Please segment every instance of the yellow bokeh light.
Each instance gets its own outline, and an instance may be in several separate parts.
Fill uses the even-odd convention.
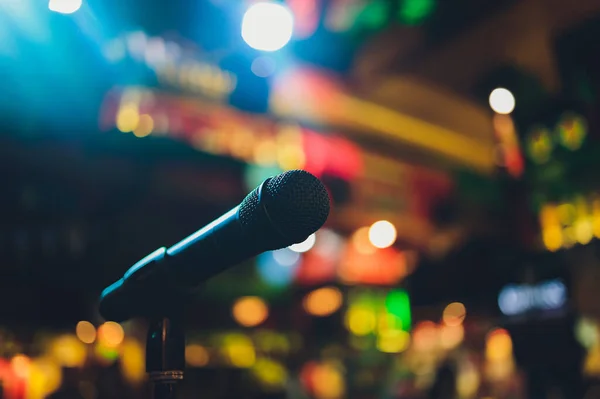
[[[145,137],[151,134],[154,128],[154,120],[150,115],[144,114],[139,116],[138,125],[134,128],[133,133],[136,137],[140,138]]]
[[[327,316],[335,312],[341,307],[343,299],[341,291],[334,287],[324,287],[311,292],[304,298],[303,305],[305,310],[309,313],[316,316]]]
[[[145,352],[143,347],[138,341],[127,339],[124,342],[121,348],[121,354],[120,367],[125,378],[132,383],[139,383],[144,381],[146,375],[145,366]]]
[[[277,146],[275,142],[271,140],[263,140],[257,144],[254,148],[253,153],[253,159],[256,164],[264,166],[271,166],[277,163]]]
[[[305,155],[302,147],[290,144],[279,147],[277,150],[277,160],[278,164],[281,169],[286,170],[303,169],[305,162]]]
[[[400,330],[388,330],[380,332],[380,333],[377,339],[377,347],[381,352],[388,353],[399,353],[407,349],[410,343],[410,333]]]
[[[364,255],[371,254],[375,252],[376,248],[372,244],[369,238],[369,227],[362,227],[355,232],[352,237],[352,243],[357,252]]]
[[[115,322],[109,321],[106,322],[98,328],[98,339],[102,346],[109,348],[114,348],[121,344],[124,338],[124,331],[121,325]]]
[[[224,341],[224,350],[226,355],[233,366],[241,368],[248,368],[254,366],[256,359],[256,353],[252,341],[246,336],[238,334],[233,334],[226,337]]]
[[[196,344],[191,344],[186,346],[185,351],[185,359],[188,364],[194,367],[202,367],[207,365],[210,359],[208,351],[203,346]]]
[[[237,300],[234,305],[232,311],[235,320],[242,326],[249,327],[257,326],[266,320],[269,312],[267,304],[259,297],[242,297]]]
[[[490,361],[502,361],[512,358],[512,340],[508,332],[503,329],[496,329],[489,333],[486,340],[486,358]]]
[[[375,330],[377,320],[373,311],[369,307],[356,305],[349,308],[346,314],[346,327],[354,334],[360,336],[369,334]]]
[[[14,356],[11,360],[10,365],[16,375],[20,378],[25,379],[29,377],[31,361],[27,356],[20,354]]]
[[[258,359],[252,369],[253,374],[257,380],[267,387],[272,388],[279,388],[284,386],[288,377],[287,369],[279,363],[270,359],[261,358],[263,359]]]
[[[462,324],[464,319],[466,316],[466,309],[463,303],[455,302],[450,304],[444,309],[442,318],[444,323],[449,326],[457,326]]]
[[[450,350],[456,347],[463,341],[464,337],[464,328],[462,324],[454,326],[445,325],[440,328],[439,334],[439,338],[440,346],[444,349]]]
[[[383,220],[374,223],[369,229],[369,240],[374,247],[381,248],[386,248],[392,246],[395,242],[397,237],[397,233],[396,229],[393,224],[388,221]]]
[[[60,386],[62,382],[62,371],[59,364],[58,364],[49,358],[39,358],[32,361],[27,389],[29,394],[28,398],[44,398],[57,390]]]
[[[508,114],[512,113],[515,107],[516,103],[514,95],[508,90],[504,88],[496,88],[490,93],[489,100],[489,104],[493,111],[499,114]]]
[[[124,133],[133,132],[137,127],[140,120],[140,116],[138,112],[138,107],[134,105],[123,105],[120,109],[116,117],[116,125],[117,129]]]
[[[96,329],[93,324],[87,321],[80,321],[76,327],[76,335],[83,343],[90,344],[94,342],[96,338]]]
[[[563,237],[562,230],[557,227],[553,227],[542,230],[542,238],[545,246],[548,250],[553,252],[559,250],[562,246],[564,242]]]
[[[474,398],[480,386],[481,380],[480,375],[476,367],[469,363],[465,366],[463,366],[461,372],[458,373],[456,381],[456,389],[461,398]]]
[[[83,366],[86,360],[87,354],[85,346],[73,335],[63,335],[54,340],[51,346],[51,353],[54,359],[62,366],[70,368],[79,367]]]

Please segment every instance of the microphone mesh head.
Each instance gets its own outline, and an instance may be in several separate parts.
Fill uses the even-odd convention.
[[[329,196],[326,189],[319,179],[304,170],[293,170],[281,174],[270,179],[263,184],[261,201],[268,213],[272,227],[276,230],[272,240],[282,247],[304,241],[307,237],[318,230],[325,222],[329,214],[330,206]],[[254,190],[244,200],[240,206],[239,214],[242,225],[252,228],[262,225],[261,221],[263,214],[259,203],[258,190]]]

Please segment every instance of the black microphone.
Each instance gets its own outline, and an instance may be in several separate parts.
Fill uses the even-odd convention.
[[[234,265],[268,250],[280,249],[305,240],[325,223],[329,214],[330,206],[328,193],[323,184],[313,174],[300,170],[293,170],[268,179],[249,194],[239,205],[170,248],[162,247],[151,253],[131,267],[121,279],[104,289],[100,298],[100,313],[105,319],[120,322],[136,316],[152,317],[181,307],[197,290],[198,286],[209,278]]]

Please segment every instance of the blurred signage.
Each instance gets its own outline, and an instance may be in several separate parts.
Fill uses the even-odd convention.
[[[193,45],[185,45],[158,37],[151,37],[140,31],[126,34],[110,41],[103,46],[103,53],[106,59],[114,65],[127,67],[130,71],[128,62],[132,62],[146,69],[154,72],[159,84],[185,92],[202,96],[203,98],[225,102],[237,87],[237,76],[232,72],[223,70],[216,61],[202,54]]]
[[[558,279],[547,281],[534,285],[509,285],[504,287],[501,291],[498,298],[498,305],[501,311],[504,315],[511,316],[521,315],[535,311],[544,311],[561,309],[567,301],[567,289],[564,283]]]
[[[323,135],[294,124],[281,124],[266,118],[241,112],[228,108],[196,100],[173,96],[141,88],[130,88],[125,90],[115,90],[107,95],[101,113],[101,124],[104,129],[110,129],[114,127],[125,133],[131,133],[140,138],[150,135],[164,135],[187,142],[202,151],[218,155],[228,156],[252,164],[268,167],[277,166],[284,170],[297,169],[304,169],[318,176],[327,175],[349,180],[361,173],[363,168],[361,151],[357,146],[341,137],[332,135]],[[332,154],[343,154],[343,156],[332,156]]]

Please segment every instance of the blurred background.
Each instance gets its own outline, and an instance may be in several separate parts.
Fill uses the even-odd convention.
[[[320,177],[329,190],[333,208],[326,226],[302,244],[263,254],[208,281],[187,313],[186,376],[180,398],[398,399],[403,398],[600,398],[600,177],[600,0],[287,0],[279,2],[225,0],[0,0],[0,387],[2,398],[146,398],[150,393],[144,367],[146,322],[137,319],[120,324],[99,317],[97,295],[138,260],[160,246],[170,246],[232,207],[266,177],[300,167]]]

